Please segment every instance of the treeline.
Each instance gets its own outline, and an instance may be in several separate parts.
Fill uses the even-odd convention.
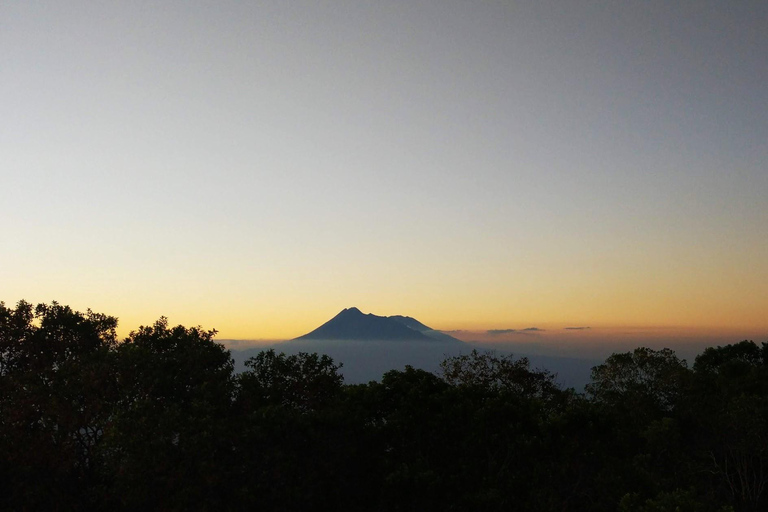
[[[768,345],[748,341],[704,351],[690,368],[670,350],[639,349],[614,355],[595,368],[585,395],[559,388],[549,372],[530,368],[527,360],[476,352],[444,360],[440,376],[410,367],[385,373],[380,382],[346,386],[331,358],[315,354],[283,355],[269,350],[248,361],[246,371],[235,375],[229,351],[213,341],[215,331],[169,326],[164,318],[117,341],[115,318],[91,312],[81,313],[55,303],[34,306],[21,301],[12,309],[0,303],[0,506],[8,510],[171,510],[530,511],[755,511],[768,509]]]

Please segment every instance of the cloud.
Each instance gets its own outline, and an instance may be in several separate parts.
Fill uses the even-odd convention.
[[[530,334],[536,332],[541,332],[545,330],[539,328],[533,327],[529,327],[521,330],[515,329],[492,329],[486,331],[487,335],[496,336],[507,334]]]
[[[588,326],[580,326],[578,327],[565,327],[564,330],[588,330],[592,328]]]

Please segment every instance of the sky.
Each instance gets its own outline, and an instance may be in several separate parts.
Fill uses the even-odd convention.
[[[584,326],[620,334],[624,328],[758,336],[768,335],[768,1],[459,1],[90,2],[62,1],[0,2],[0,301],[53,302],[118,316],[124,332],[166,315],[172,324],[201,325],[228,339],[286,339],[309,332],[347,306],[382,315],[408,314],[437,329],[476,331]]]

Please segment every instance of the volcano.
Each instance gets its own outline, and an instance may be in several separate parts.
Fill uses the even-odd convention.
[[[464,343],[459,340],[427,326],[413,318],[399,315],[386,317],[372,314],[365,314],[355,307],[350,307],[343,310],[330,320],[311,332],[294,339],[298,340],[344,340],[367,341],[418,341]]]

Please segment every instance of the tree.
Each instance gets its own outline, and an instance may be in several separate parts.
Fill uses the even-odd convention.
[[[216,331],[180,326],[170,328],[164,316],[151,326],[143,326],[132,332],[117,349],[117,381],[119,399],[108,439],[111,475],[114,479],[113,490],[127,508],[198,508],[203,505],[211,508],[226,503],[227,469],[231,464],[232,447],[228,430],[234,390],[233,362],[229,353],[223,346],[213,341]]]
[[[342,505],[360,492],[350,484],[359,481],[360,475],[356,473],[354,447],[357,443],[343,409],[343,376],[339,373],[340,365],[327,355],[301,353],[291,356],[268,349],[247,360],[245,371],[238,375],[236,401],[237,422],[236,463],[239,484],[238,499],[246,507],[287,510],[328,510],[357,508]]]
[[[688,405],[689,414],[698,427],[696,438],[701,469],[715,478],[710,484],[712,488],[718,489],[742,510],[764,510],[766,505],[766,491],[768,487],[768,342],[759,346],[753,342],[746,340],[736,344],[708,348],[696,358],[694,365],[695,380]]]
[[[673,350],[666,348],[658,350],[642,347],[630,352],[611,355],[604,363],[593,368],[591,382],[586,388],[588,394],[593,400],[609,405],[629,414],[635,420],[640,420],[644,423],[668,413],[678,404],[683,393],[685,380],[689,373],[686,362],[678,358]]]
[[[342,364],[336,365],[328,355],[302,353],[288,356],[283,353],[277,354],[271,349],[263,352],[245,362],[247,369],[238,378],[240,400],[253,409],[266,405],[286,407],[303,412],[318,410],[340,396],[344,377],[338,372]]]
[[[638,494],[632,493],[625,495],[622,499],[619,505],[619,512],[665,512],[669,511],[690,512],[733,512],[733,508],[729,506],[719,506],[707,501],[706,499],[696,495],[695,489],[686,490],[676,489],[674,491],[668,492],[661,492],[653,498],[642,500]]]
[[[470,354],[448,357],[440,363],[442,376],[448,384],[472,387],[489,391],[511,393],[530,398],[535,397],[549,399],[560,392],[555,380],[556,376],[545,370],[531,369],[529,360],[525,357],[517,358],[511,355],[499,356],[492,351],[483,353],[473,350]]]
[[[587,395],[603,420],[612,424],[606,439],[610,444],[609,457],[611,461],[610,473],[606,478],[620,481],[612,487],[623,488],[623,492],[635,492],[645,496],[654,496],[660,492],[671,490],[680,485],[680,475],[686,473],[686,458],[682,456],[687,438],[681,434],[682,428],[679,421],[680,407],[686,395],[690,373],[685,362],[669,349],[656,350],[640,347],[631,352],[614,354],[592,369],[592,381],[586,386]]]
[[[58,303],[33,305],[21,300],[13,310],[0,303],[0,456],[3,462],[0,469],[4,500],[11,506],[39,508],[85,508],[95,506],[98,499],[96,489],[100,487],[102,454],[100,449],[112,415],[111,407],[114,389],[114,376],[112,362],[116,340],[117,318],[91,312],[80,313]]]

